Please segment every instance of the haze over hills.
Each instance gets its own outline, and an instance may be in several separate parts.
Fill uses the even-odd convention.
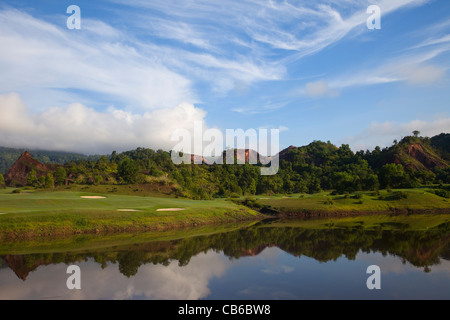
[[[28,149],[29,152],[32,157],[42,163],[60,164],[64,164],[70,161],[77,160],[96,160],[101,157],[93,155],[89,156],[77,153],[72,153],[68,152],[56,151],[40,150]],[[14,148],[0,147],[0,173],[5,174],[12,165],[20,156],[24,152],[28,150],[24,148]]]

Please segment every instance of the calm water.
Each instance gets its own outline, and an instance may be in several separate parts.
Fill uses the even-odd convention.
[[[0,299],[196,299],[397,299],[450,299],[450,235],[447,224],[424,231],[405,230],[404,224],[397,228],[366,230],[362,228],[346,228],[316,229],[287,226],[275,226],[271,222],[228,232],[169,241],[155,241],[80,252],[36,253],[24,255],[2,255],[0,261]],[[68,265],[79,265],[81,272],[81,290],[68,290],[66,285]],[[369,276],[366,272],[369,265],[378,265],[381,270],[381,290],[369,290],[365,284]]]

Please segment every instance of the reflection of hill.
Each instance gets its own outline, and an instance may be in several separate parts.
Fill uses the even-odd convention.
[[[41,265],[45,265],[46,261],[42,259],[35,257],[27,255],[7,255],[2,257],[4,262],[8,267],[14,271],[17,277],[25,281],[30,272],[34,271],[38,267]]]
[[[39,266],[54,263],[71,263],[91,258],[105,268],[108,263],[118,263],[120,272],[127,277],[134,276],[142,264],[149,263],[167,265],[175,259],[182,266],[187,265],[192,257],[202,252],[212,250],[223,253],[230,258],[238,259],[245,256],[256,256],[266,248],[275,246],[295,256],[307,256],[322,262],[339,259],[342,255],[351,260],[355,259],[358,252],[379,252],[384,255],[389,254],[397,256],[417,267],[423,267],[429,271],[428,267],[439,263],[441,258],[449,259],[450,236],[448,223],[441,226],[424,231],[412,231],[373,229],[369,230],[359,227],[320,229],[308,229],[295,227],[285,227],[255,226],[230,232],[182,239],[173,241],[150,242],[133,246],[117,247],[99,252],[83,253],[63,253],[35,254],[19,256],[2,256],[3,260],[21,279],[25,280],[29,273]]]

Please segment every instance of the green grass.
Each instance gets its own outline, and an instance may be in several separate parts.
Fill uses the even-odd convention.
[[[272,223],[259,226],[262,227],[291,227],[307,229],[326,229],[353,228],[376,229],[390,230],[415,231],[423,231],[435,228],[442,225],[450,223],[450,216],[446,214],[419,214],[415,215],[368,215],[353,217],[327,218],[307,219],[298,220],[294,219],[278,220]]]
[[[7,254],[17,255],[24,254],[70,252],[85,252],[102,251],[106,249],[128,246],[135,246],[139,244],[152,242],[169,241],[228,232],[243,228],[247,228],[257,223],[257,221],[244,221],[240,222],[204,225],[198,227],[166,229],[155,232],[122,233],[104,234],[89,234],[62,236],[58,236],[42,238],[26,239],[18,241],[16,240],[0,241],[0,255]]]
[[[263,219],[263,215],[249,208],[224,199],[206,200],[195,200],[165,197],[155,197],[120,194],[62,190],[50,191],[41,191],[24,188],[21,193],[12,193],[13,188],[0,189],[0,214],[0,233],[0,240],[8,239],[42,237],[83,233],[104,233],[159,230],[188,226],[194,226]],[[311,195],[289,195],[261,196],[255,197],[259,205],[270,207],[281,213],[302,213],[307,212],[345,215],[395,212],[397,210],[441,212],[450,209],[450,200],[439,196],[420,188],[403,190],[381,191],[379,196],[371,192],[362,192],[360,197],[339,195],[332,196],[329,191]],[[105,199],[82,199],[81,196],[105,196]],[[183,208],[183,211],[156,211],[165,208]],[[406,198],[394,198],[401,191]],[[130,209],[138,211],[128,212],[117,211],[121,209]]]
[[[350,213],[365,212],[385,212],[395,210],[433,210],[450,209],[450,200],[438,196],[421,188],[413,189],[392,190],[390,193],[385,190],[380,191],[380,195],[376,195],[374,192],[362,192],[359,199],[353,195],[331,195],[330,191],[311,195],[307,194],[297,194],[286,196],[272,196],[274,197],[260,196],[256,197],[257,201],[262,205],[270,206],[281,212],[311,211],[322,212],[346,212]],[[394,198],[400,192],[406,194],[407,198],[401,199]]]
[[[24,190],[19,194],[11,194],[12,189],[0,191],[0,213],[5,213],[0,216],[0,236],[7,237],[22,237],[45,236],[57,234],[67,234],[91,232],[116,232],[123,231],[156,230],[191,225],[198,225],[255,219],[261,218],[260,214],[250,209],[225,200],[218,200],[200,201],[184,199],[107,194],[97,194],[82,192],[60,191],[52,192]],[[156,210],[164,208],[184,208],[184,211],[175,211],[160,212]],[[92,196],[105,196],[105,199],[82,199],[81,196]],[[135,212],[122,212],[118,209],[128,209],[139,210]]]
[[[65,191],[78,192],[99,193],[111,195],[126,195],[137,196],[164,197],[175,198],[175,196],[171,185],[167,184],[151,183],[153,184],[143,184],[121,185],[80,185],[62,186],[55,189],[52,191]]]

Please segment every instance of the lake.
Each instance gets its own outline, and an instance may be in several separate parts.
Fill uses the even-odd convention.
[[[84,235],[48,241],[2,244],[0,252],[0,299],[129,299],[188,300],[211,299],[217,300],[334,299],[450,299],[450,239],[448,215],[440,218],[388,217],[379,218],[365,217],[342,220],[275,220],[224,227],[196,228],[159,234],[153,233],[114,236]],[[66,273],[69,265],[79,266],[81,289],[68,290],[66,283],[71,274]],[[381,289],[368,290],[367,279],[373,275],[366,270],[373,265],[378,266],[380,271],[379,280]]]

